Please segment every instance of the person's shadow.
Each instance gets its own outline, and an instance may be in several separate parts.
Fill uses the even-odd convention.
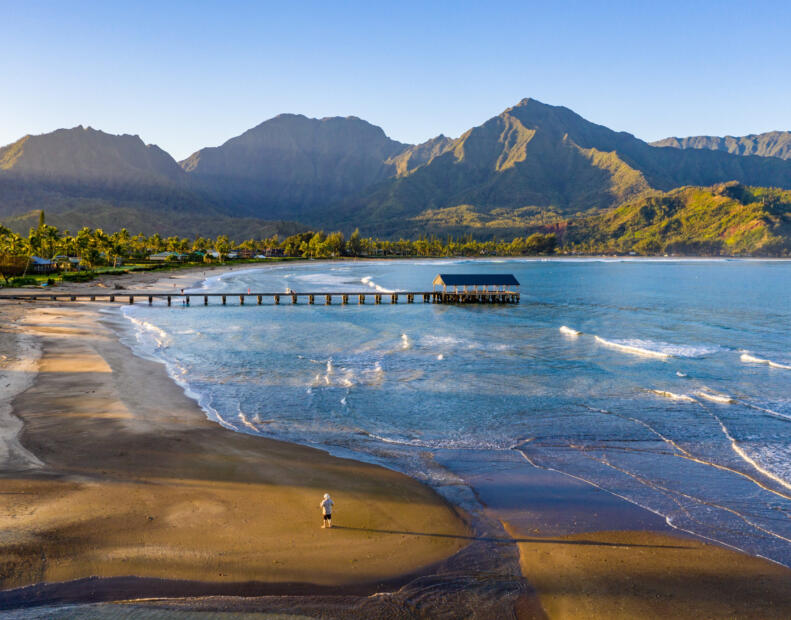
[[[333,525],[332,529],[384,534],[456,539],[487,542],[502,544],[525,543],[542,543],[615,547],[638,547],[672,549],[690,549],[694,547],[682,545],[660,545],[621,543],[617,543],[589,540],[568,540],[553,538],[520,538],[464,535],[393,530],[362,528],[338,525]]]

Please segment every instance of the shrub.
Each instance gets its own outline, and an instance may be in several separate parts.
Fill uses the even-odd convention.
[[[64,273],[61,277],[64,282],[87,282],[93,280],[95,277],[95,273],[88,271],[86,272],[82,272]]]
[[[27,276],[25,277],[18,277],[11,279],[10,283],[12,287],[18,287],[30,285],[37,285],[38,283],[37,279],[33,277]]]

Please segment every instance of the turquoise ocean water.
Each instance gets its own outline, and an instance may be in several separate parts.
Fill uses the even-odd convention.
[[[451,500],[473,510],[476,498],[464,476],[472,459],[478,472],[496,479],[505,458],[514,467],[553,469],[583,479],[661,515],[673,526],[791,566],[791,262],[709,260],[493,260],[309,262],[235,271],[205,281],[199,290],[271,292],[428,290],[436,273],[513,272],[522,283],[519,306],[372,305],[292,306],[127,307],[123,311],[132,328],[127,341],[139,354],[159,359],[214,420],[235,430],[324,447],[334,453],[385,464],[429,483]],[[453,467],[464,454],[465,468]]]

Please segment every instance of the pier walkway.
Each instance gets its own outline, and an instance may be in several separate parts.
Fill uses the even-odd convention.
[[[99,302],[132,304],[139,302],[153,304],[155,300],[165,300],[168,306],[175,304],[190,306],[196,303],[208,306],[211,300],[227,306],[229,300],[238,300],[238,305],[264,305],[297,304],[301,303],[311,305],[318,303],[328,305],[336,303],[347,306],[350,302],[362,305],[369,303],[376,305],[384,303],[396,304],[402,302],[413,303],[417,300],[423,303],[446,304],[518,304],[520,300],[520,293],[510,290],[498,291],[449,291],[348,292],[337,292],[243,293],[191,293],[128,291],[118,291],[110,293],[98,293],[91,291],[83,293],[73,291],[58,293],[50,292],[0,294],[0,300],[43,301]]]

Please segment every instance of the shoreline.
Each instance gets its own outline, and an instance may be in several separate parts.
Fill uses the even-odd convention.
[[[625,584],[598,575],[598,581],[574,569],[576,565],[592,568],[606,554],[625,550],[630,558],[636,557],[635,549],[651,549],[653,555],[623,569],[624,559],[620,559],[622,570],[627,570],[626,585],[632,588],[630,614],[644,612],[647,598],[657,591],[656,576],[648,569],[656,559],[656,552],[663,554],[659,563],[668,574],[685,572],[683,563],[696,565],[702,557],[719,565],[720,576],[739,570],[749,572],[744,579],[758,579],[761,587],[756,590],[734,588],[734,584],[724,581],[738,596],[729,596],[728,588],[720,588],[714,571],[700,584],[701,574],[687,575],[686,580],[692,584],[685,591],[690,599],[700,595],[700,589],[719,591],[717,598],[708,597],[699,612],[705,614],[729,604],[731,610],[744,609],[735,598],[743,599],[754,607],[759,596],[773,603],[774,607],[765,609],[766,617],[781,617],[791,609],[791,600],[781,595],[791,572],[762,559],[701,542],[699,538],[685,537],[678,531],[669,534],[660,524],[648,517],[645,509],[581,482],[570,483],[562,473],[537,469],[529,478],[532,483],[532,505],[517,516],[507,502],[508,494],[496,489],[487,490],[475,487],[485,515],[476,518],[475,530],[452,534],[453,540],[462,541],[449,556],[400,575],[348,584],[321,584],[314,581],[295,583],[263,581],[254,587],[240,580],[233,585],[216,581],[201,589],[199,580],[169,580],[174,587],[169,590],[157,580],[146,582],[147,577],[134,577],[121,588],[121,575],[106,577],[101,586],[88,579],[8,590],[3,579],[0,603],[24,605],[36,600],[40,604],[60,601],[113,600],[113,592],[121,596],[148,582],[148,592],[162,600],[149,604],[168,608],[211,609],[241,610],[246,609],[279,609],[273,599],[293,595],[299,600],[290,600],[291,609],[309,609],[325,596],[343,596],[362,597],[384,589],[395,589],[393,602],[421,596],[412,582],[432,578],[442,580],[449,592],[465,570],[470,577],[470,567],[480,567],[497,573],[502,584],[507,584],[509,591],[508,605],[522,610],[522,617],[540,617],[545,613],[553,617],[620,617],[611,599]],[[83,335],[95,333],[85,314],[99,315],[103,304],[53,304],[0,304],[0,313],[6,316],[12,307],[24,315],[24,309],[68,315],[73,310],[84,315],[76,319],[71,327]],[[177,288],[194,288],[186,280],[195,281],[196,272],[207,271],[207,277],[222,276],[234,268],[185,270],[176,276],[149,278],[131,285],[150,289],[163,283],[185,283]],[[187,399],[183,389],[167,373],[161,361],[153,362],[134,354],[135,363],[128,362],[120,374],[134,374],[133,368],[156,363],[164,378]],[[304,455],[317,449],[256,436],[246,436],[254,441],[278,445],[287,453]],[[585,513],[592,500],[600,502],[602,509],[592,521],[580,523],[580,515]],[[659,590],[662,598],[678,616],[673,600],[673,592],[679,588],[678,580],[670,580],[672,591]],[[205,412],[193,402],[194,407],[214,434],[219,431],[241,435],[221,428],[207,419]],[[577,592],[557,593],[569,586],[560,587],[557,580],[570,578],[581,589]],[[145,420],[157,428],[169,427],[174,422],[169,415],[164,421],[155,417]],[[115,333],[103,347],[128,349]],[[324,454],[319,460],[348,461],[358,467],[380,469],[365,463],[340,459]],[[67,339],[62,325],[48,336]],[[201,594],[221,597],[210,604],[202,599]],[[529,583],[517,583],[514,566]],[[585,614],[577,616],[569,605],[587,609]],[[29,478],[38,481],[48,476],[39,472]],[[27,419],[22,434],[22,445],[26,443]],[[36,385],[35,378],[32,385],[21,391],[22,396]],[[617,528],[611,528],[616,516],[620,517]],[[183,432],[184,420],[179,420],[176,425]],[[66,480],[76,474],[67,468]],[[425,489],[424,485],[410,478],[410,482]],[[86,473],[78,471],[75,479],[81,479]],[[541,516],[544,520],[542,527],[536,528]],[[586,607],[586,601],[595,601],[595,605]],[[155,478],[155,484],[162,484],[162,478]],[[535,586],[539,594],[532,592],[530,585]],[[406,477],[388,469],[394,476]],[[531,560],[541,556],[541,563]],[[486,598],[482,592],[473,595]],[[528,478],[518,481],[523,486]],[[493,552],[496,557],[484,558]]]
[[[98,308],[36,307],[22,316],[23,326],[42,341],[42,355],[33,384],[13,399],[14,414],[23,421],[21,443],[45,463],[34,473],[4,471],[0,532],[5,558],[1,561],[3,601],[47,602],[46,587],[34,584],[69,582],[95,576],[116,579],[127,575],[172,581],[178,595],[177,581],[222,583],[188,590],[193,593],[242,594],[251,587],[229,587],[227,583],[299,583],[279,591],[337,590],[339,594],[360,583],[368,595],[387,584],[394,588],[450,558],[470,543],[471,533],[457,511],[427,487],[402,474],[370,464],[334,457],[320,450],[229,431],[212,422],[168,375],[161,364],[134,356],[106,327],[96,323]],[[336,529],[321,531],[318,503],[324,490],[332,491],[340,510]],[[275,587],[259,586],[256,591],[279,590]],[[153,587],[160,596],[167,588]]]

